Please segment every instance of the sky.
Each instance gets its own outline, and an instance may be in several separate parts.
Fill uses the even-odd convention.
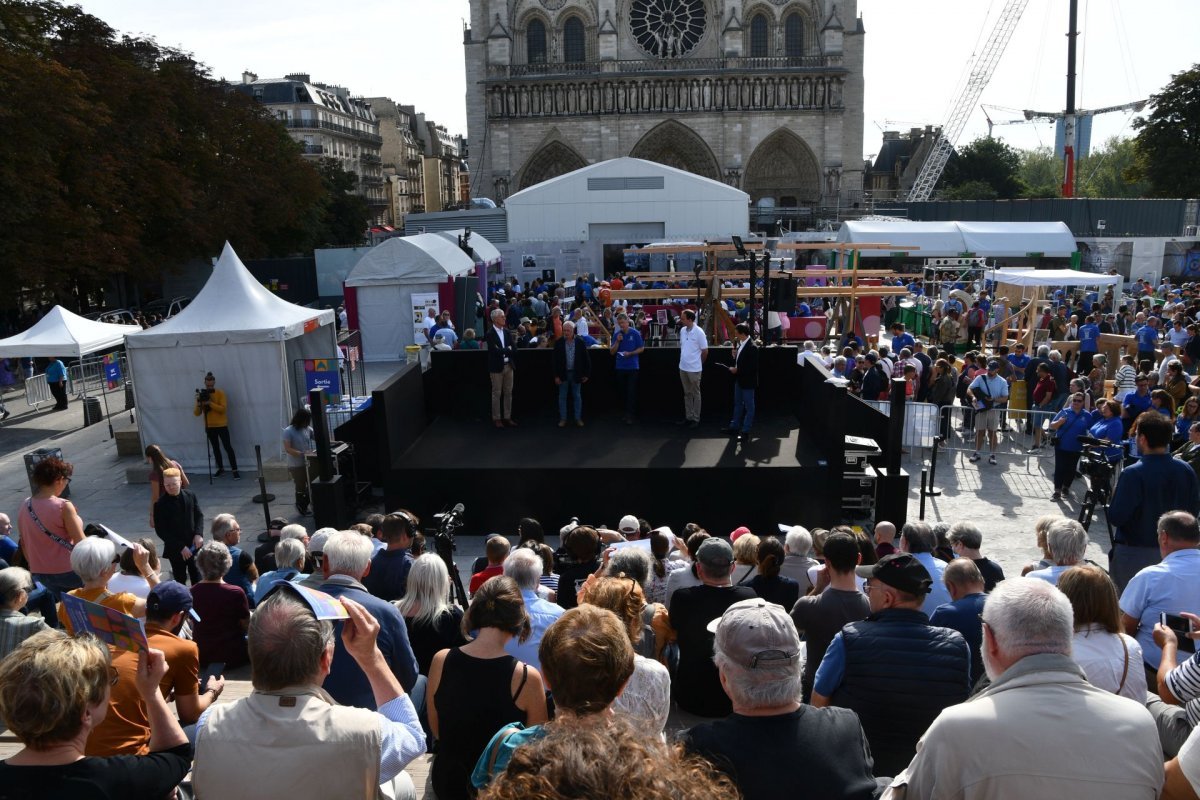
[[[216,76],[238,81],[244,69],[265,78],[306,71],[318,82],[347,86],[355,95],[384,96],[412,105],[453,132],[467,134],[462,29],[469,12],[469,0],[344,0],[340,3],[303,0],[77,0],[78,4],[122,33],[152,36],[161,44],[189,51]],[[864,156],[878,152],[882,129],[904,130],[926,124],[942,124],[970,58],[986,39],[1006,0],[858,0],[866,31]],[[1078,108],[1097,108],[1146,98],[1200,59],[1200,0],[1079,0]],[[1009,109],[988,111],[993,120],[1020,118],[1019,109],[1058,111],[1065,107],[1066,40],[1068,0],[1031,0],[980,102]],[[995,136],[1020,149],[1054,144],[1052,123],[995,126]],[[1111,136],[1132,136],[1132,114],[1116,112],[1094,118],[1093,147]],[[984,112],[976,104],[959,144],[987,133]]]

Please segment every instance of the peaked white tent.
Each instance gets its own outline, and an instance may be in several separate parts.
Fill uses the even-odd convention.
[[[186,467],[197,468],[206,464],[206,442],[203,419],[193,414],[195,390],[202,387],[205,372],[213,371],[217,387],[227,394],[229,428],[239,468],[245,469],[254,463],[254,445],[262,445],[264,459],[273,460],[282,457],[281,431],[304,400],[294,379],[303,373],[299,362],[306,359],[327,359],[336,371],[338,354],[333,310],[315,310],[285,302],[258,283],[227,242],[208,282],[186,309],[160,325],[128,336],[126,342],[140,417],[141,444],[157,444]]]
[[[35,357],[68,357],[78,359],[91,353],[107,351],[122,345],[126,336],[141,329],[137,326],[106,323],[89,320],[59,306],[55,306],[33,326],[22,333],[0,340],[0,358]]]
[[[995,270],[987,276],[996,282],[1021,287],[1080,287],[1115,286],[1123,279],[1118,275],[1101,274],[1067,269],[1049,270],[1042,270],[1015,268]]]
[[[358,261],[345,280],[345,287],[353,290],[358,326],[361,333],[364,361],[401,360],[406,346],[425,343],[414,341],[414,326],[421,323],[414,319],[413,294],[435,293],[449,280],[472,273],[476,266],[475,260],[458,248],[456,236],[447,237],[434,233],[388,239],[373,248]],[[486,240],[472,234],[471,245],[478,250]]]
[[[477,265],[492,265],[498,263],[502,260],[502,254],[488,239],[473,231],[468,240],[468,245],[472,251],[472,255]],[[453,229],[455,230],[439,231],[433,233],[448,240],[457,247],[458,237],[465,234],[465,229]]]
[[[901,247],[918,247],[909,255],[916,258],[953,257],[965,252],[988,258],[1023,258],[1034,252],[1049,257],[1068,257],[1077,250],[1075,239],[1069,228],[1063,222],[923,222],[900,220],[863,220],[844,222],[839,232],[838,241],[842,243],[886,243]],[[864,258],[891,256],[891,251],[870,250],[859,253]]]

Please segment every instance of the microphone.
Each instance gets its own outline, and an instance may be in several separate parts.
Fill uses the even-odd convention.
[[[462,503],[458,503],[453,507],[451,511],[451,515],[456,516],[462,515],[465,511],[465,507]]]

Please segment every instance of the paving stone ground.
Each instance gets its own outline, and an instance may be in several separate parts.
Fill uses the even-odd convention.
[[[65,412],[28,409],[21,394],[8,393],[4,398],[13,416],[0,425],[0,509],[15,520],[20,501],[30,493],[22,455],[38,447],[59,447],[76,469],[71,486],[72,499],[86,521],[100,521],[130,537],[150,535],[148,483],[126,484],[126,469],[139,465],[140,459],[118,457],[106,423],[82,427],[82,405],[75,400]],[[938,457],[935,482],[942,495],[926,498],[925,517],[929,522],[973,520],[984,530],[984,553],[999,562],[1009,576],[1019,574],[1021,566],[1040,557],[1033,536],[1033,522],[1041,514],[1078,512],[1082,486],[1077,482],[1074,502],[1058,503],[1050,501],[1052,460],[1048,457],[1030,458],[1013,452],[1020,442],[1007,442],[997,465],[967,463],[967,452],[941,452]],[[236,514],[250,540],[265,528],[263,508],[250,500],[259,491],[251,469],[243,469],[244,480],[233,482],[228,474],[210,485],[204,475],[190,475],[207,518],[222,511]],[[909,520],[918,518],[920,503],[920,472],[930,466],[930,451],[914,448],[902,464],[912,475],[909,508]],[[286,502],[291,496],[291,482],[272,482],[267,489],[280,499],[270,512],[312,526],[311,518],[302,518]],[[483,537],[460,535],[456,561],[465,575],[475,557],[483,554]],[[1088,557],[1104,565],[1107,535],[1102,516],[1092,527]],[[249,692],[248,670],[234,676],[222,701],[231,701]],[[110,418],[115,431],[132,429],[129,412],[116,412]],[[372,366],[369,386],[379,385],[395,365]],[[0,758],[9,756],[19,747],[9,735],[0,736]],[[427,762],[423,760],[411,768],[419,791],[423,788]],[[124,404],[112,395],[110,409]],[[546,520],[548,529],[557,523]],[[554,545],[558,537],[548,537]]]

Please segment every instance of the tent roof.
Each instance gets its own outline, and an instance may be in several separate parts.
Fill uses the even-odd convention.
[[[0,340],[0,358],[67,356],[78,358],[88,354],[120,346],[127,335],[141,330],[139,326],[108,323],[89,320],[59,306],[55,306],[33,326],[20,334]]]
[[[900,221],[848,221],[842,224],[837,241],[847,243],[886,243],[901,247],[919,247],[910,254],[921,258],[958,256],[966,251],[984,257],[1024,257],[1031,253],[1039,253],[1049,257],[1068,257],[1078,248],[1068,226],[1061,222],[922,222]],[[889,251],[861,251],[862,257],[891,257]]]
[[[276,296],[257,281],[240,260],[230,245],[226,243],[224,249],[203,289],[185,309],[158,326],[132,334],[126,340],[130,349],[142,347],[173,347],[180,344],[195,345],[212,345],[254,342],[281,341],[298,337],[323,325],[332,324],[334,313],[331,309],[319,310],[295,305]]]
[[[439,282],[447,278],[467,274],[475,268],[475,261],[459,249],[455,238],[447,238],[434,233],[387,239],[367,252],[355,265],[343,284],[348,287]],[[473,232],[472,241],[477,236]]]
[[[1070,286],[1084,286],[1117,285],[1121,280],[1120,276],[1085,272],[1067,269],[1053,270],[1019,269],[1004,269],[995,271],[989,275],[995,282],[1024,287],[1033,286],[1059,287]]]
[[[645,201],[647,190],[660,189],[666,192],[662,195],[651,195],[647,198],[657,202],[670,201],[703,202],[721,201],[750,202],[749,194],[722,182],[659,163],[631,157],[620,157],[589,165],[528,187],[505,198],[505,207],[570,203],[574,204],[627,203],[634,197]],[[646,185],[645,179],[662,180],[657,186]]]
[[[472,231],[468,243],[473,252],[476,263],[490,264],[497,263],[502,260],[501,252],[488,240],[476,231]],[[455,230],[439,231],[434,234],[445,238],[457,247],[458,236],[465,234],[465,229],[453,229]]]

